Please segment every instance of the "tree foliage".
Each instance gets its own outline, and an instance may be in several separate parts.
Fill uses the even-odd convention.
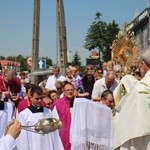
[[[20,54],[17,56],[10,56],[6,57],[7,60],[19,62],[21,63],[20,67],[20,71],[30,70],[29,69],[27,65],[26,60],[27,58],[23,56]],[[46,57],[41,57],[44,59],[46,59],[46,68],[49,68],[47,67],[52,66],[52,60],[50,58]]]
[[[81,66],[81,60],[80,55],[79,57],[77,50],[73,57],[72,65],[75,66]]]
[[[52,60],[50,58],[46,57],[42,57],[42,59],[46,59],[46,68],[48,68],[53,65]]]
[[[5,59],[13,61],[20,62],[21,66],[20,64],[20,71],[22,71],[27,70],[26,59],[25,57],[20,54],[17,56],[9,56]]]
[[[97,12],[94,21],[90,26],[87,32],[87,36],[86,34],[85,39],[84,47],[90,51],[94,49],[98,49],[99,51],[99,57],[101,52],[103,57],[103,61],[107,61],[111,59],[111,52],[110,47],[118,32],[119,31],[118,24],[117,25],[113,19],[112,23],[107,24],[107,23],[101,20],[102,13]]]

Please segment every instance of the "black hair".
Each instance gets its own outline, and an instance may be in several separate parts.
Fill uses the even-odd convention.
[[[28,83],[25,85],[26,91],[26,93],[35,86],[37,85],[34,84]]]
[[[110,93],[113,97],[113,92],[109,90],[105,90],[105,92],[104,90],[101,96],[101,98],[106,99],[107,99],[107,97]]]
[[[56,90],[50,90],[50,92],[49,90],[47,95],[51,100],[51,95],[52,93],[56,93],[58,96],[58,91]]]
[[[86,74],[82,79],[82,83],[84,87],[90,87],[88,86],[92,87],[93,87],[93,86],[95,82],[94,76],[91,74]]]
[[[35,93],[38,95],[42,95],[43,94],[43,90],[38,86],[34,86],[31,90],[30,94],[31,94],[32,97]]]

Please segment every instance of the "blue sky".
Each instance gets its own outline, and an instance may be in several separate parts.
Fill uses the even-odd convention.
[[[112,22],[114,19],[121,27],[125,22],[129,23],[133,20],[134,12],[138,11],[140,12],[144,10],[147,6],[147,0],[74,0],[76,1],[70,0],[64,0],[65,16],[66,20],[67,32],[67,44],[68,50],[72,52],[73,56],[77,50],[82,60],[82,64],[85,64],[85,58],[90,55],[89,51],[83,48],[85,37],[88,29],[94,20],[96,12],[100,12],[102,15],[102,20],[108,22]],[[30,56],[32,51],[32,42],[33,10],[33,0],[0,0],[0,55],[5,56],[16,56],[20,54],[24,56]],[[54,64],[56,61],[56,0],[41,0],[41,5],[40,28],[40,56],[46,56],[52,59]]]

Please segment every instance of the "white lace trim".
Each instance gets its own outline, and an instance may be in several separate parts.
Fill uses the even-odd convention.
[[[91,137],[80,137],[80,139],[77,135],[76,137],[71,137],[71,144],[72,142],[75,143],[82,144],[88,142],[94,143],[100,145],[108,145],[110,140],[109,140],[105,138],[98,138],[90,136]]]

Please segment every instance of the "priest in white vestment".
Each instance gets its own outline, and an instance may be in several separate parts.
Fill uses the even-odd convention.
[[[17,146],[17,150],[62,150],[64,149],[58,131],[53,132],[44,135],[28,131],[22,129],[21,133],[17,140],[16,141]],[[43,119],[44,118],[50,118],[52,117],[52,113],[50,109],[46,108],[41,106],[42,95],[42,91],[40,87],[33,87],[31,90],[31,97],[32,95],[31,101],[32,101],[30,106],[21,112],[19,114],[18,118],[22,125],[27,126],[31,126],[37,124],[39,120]]]
[[[116,107],[117,106],[123,96],[129,92],[139,81],[140,80],[137,80],[134,76],[127,74],[129,75],[125,75],[120,81],[118,85],[113,92],[115,103]]]
[[[150,48],[147,49],[142,51],[139,62],[138,63],[140,70],[140,71],[143,76],[142,80],[133,87],[132,88],[121,100],[117,108],[115,109],[117,110],[116,115],[114,121],[114,149],[117,150],[150,150],[150,58]]]
[[[13,111],[13,105],[11,103],[7,102],[1,101],[1,93],[0,96],[0,138],[3,136],[7,125],[9,124],[13,117],[14,112]]]

